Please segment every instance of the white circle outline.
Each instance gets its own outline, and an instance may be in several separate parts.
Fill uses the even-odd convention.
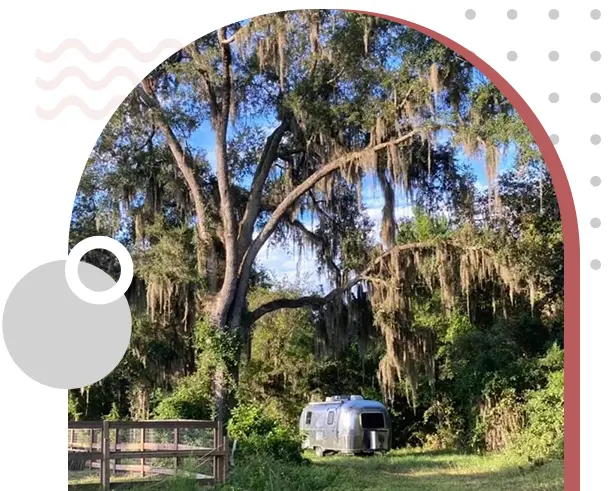
[[[65,264],[65,274],[68,285],[74,294],[79,298],[87,303],[101,305],[111,303],[117,300],[126,292],[132,281],[134,269],[132,258],[126,248],[116,240],[106,236],[93,236],[85,239],[80,242],[73,248],[69,254]],[[121,268],[121,273],[118,281],[114,286],[107,290],[103,291],[94,291],[86,287],[82,282],[79,276],[78,271],[80,260],[86,253],[95,249],[104,249],[113,253],[118,260]]]

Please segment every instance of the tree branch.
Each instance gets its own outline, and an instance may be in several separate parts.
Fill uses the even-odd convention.
[[[309,230],[301,221],[295,219],[288,222],[310,240],[318,245],[323,252],[328,265],[333,271],[335,275],[336,283],[339,283],[341,272],[340,270],[331,256],[329,249],[328,251],[329,246],[323,237]]]
[[[322,207],[312,191],[309,191],[309,195],[310,195],[313,206],[317,213],[322,214],[328,221],[333,222],[335,221],[335,218],[330,215],[329,212]]]
[[[419,250],[437,247],[437,243],[433,241],[428,242],[412,243],[393,247],[378,257],[371,261],[367,267],[357,276],[349,281],[344,285],[336,288],[324,296],[308,296],[295,299],[286,298],[276,299],[260,306],[249,314],[248,320],[252,323],[267,314],[280,309],[289,308],[298,308],[305,307],[320,308],[327,304],[338,296],[346,292],[362,281],[373,281],[377,280],[370,275],[376,267],[385,259],[395,253],[407,250]]]
[[[144,103],[152,112],[153,118],[163,134],[166,140],[178,168],[186,182],[191,197],[194,203],[197,220],[196,226],[198,237],[206,251],[208,255],[207,271],[209,278],[209,284],[211,291],[215,291],[217,284],[217,268],[215,252],[211,234],[207,227],[210,213],[205,204],[201,188],[197,180],[192,166],[183,148],[172,129],[154,93],[150,80],[145,77],[138,90],[140,96]]]
[[[218,40],[220,44],[223,71],[222,106],[222,120],[227,126],[230,110],[231,99],[233,90],[232,63],[232,51],[229,43],[225,43],[226,39],[226,26],[218,30]]]
[[[195,177],[194,171],[189,162],[183,148],[172,129],[153,91],[149,79],[144,79],[141,84],[140,95],[145,104],[152,110],[154,119],[159,127],[165,138],[176,163],[185,180],[194,203],[197,217],[197,227],[199,238],[203,243],[208,244],[210,239],[210,235],[205,225],[208,218],[208,211],[203,198],[201,188]]]
[[[276,208],[258,236],[253,240],[242,261],[240,268],[241,274],[239,280],[235,297],[239,301],[246,298],[252,266],[260,250],[275,230],[285,214],[297,200],[322,179],[349,163],[362,158],[371,150],[378,151],[392,144],[399,144],[415,136],[419,131],[414,130],[409,133],[397,139],[370,147],[360,151],[355,151],[339,157],[320,168],[292,190]],[[242,312],[235,308],[230,324],[239,322]]]
[[[266,140],[266,144],[261,156],[259,164],[256,169],[245,211],[239,227],[238,248],[239,257],[242,258],[246,250],[251,243],[255,222],[258,216],[260,209],[263,189],[273,164],[276,159],[276,155],[281,139],[289,127],[289,121],[283,121]]]
[[[336,159],[320,168],[289,193],[271,216],[259,235],[252,244],[247,255],[252,256],[251,261],[253,260],[265,242],[276,228],[282,217],[297,200],[323,178],[334,172],[343,166],[355,160],[364,156],[370,149],[368,148],[362,151],[351,152]],[[387,147],[392,144],[398,144],[415,136],[418,132],[415,130],[395,140],[373,146],[370,150],[377,151]]]
[[[202,57],[196,45],[194,43],[187,48],[189,52],[203,81],[203,88],[210,107],[211,120],[214,122],[218,115],[219,111],[217,98],[211,80],[208,70]]]
[[[232,95],[232,54],[230,45],[221,42],[226,39],[226,27],[217,31],[218,40],[220,44],[221,59],[223,74],[223,78],[221,98],[221,105],[214,121],[213,119],[215,134],[216,171],[220,196],[220,209],[224,231],[225,261],[224,281],[217,299],[212,321],[216,326],[224,327],[227,313],[233,301],[238,281],[238,269],[239,259],[237,255],[237,238],[236,211],[233,204],[232,191],[229,174],[227,150],[227,131],[230,114],[230,103]]]

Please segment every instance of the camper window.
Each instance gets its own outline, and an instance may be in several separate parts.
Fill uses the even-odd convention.
[[[361,413],[361,424],[364,429],[369,429],[384,428],[385,426],[384,415],[381,413]]]
[[[310,425],[311,422],[312,412],[310,412],[310,411],[306,413],[306,417],[305,422],[306,425]]]
[[[332,425],[334,421],[334,411],[329,411],[328,415],[327,422],[328,425]]]

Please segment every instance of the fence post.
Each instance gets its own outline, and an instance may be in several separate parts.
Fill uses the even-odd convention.
[[[114,452],[118,451],[118,441],[119,429],[115,427],[114,435],[115,439],[114,446]],[[116,475],[117,471],[117,466],[120,462],[115,459],[114,458],[113,465],[113,475]]]
[[[143,426],[141,429],[141,452],[145,451],[145,429]],[[140,463],[141,461],[141,477],[145,477],[145,458],[142,457]]]
[[[178,451],[179,449],[179,437],[180,433],[178,427],[177,427],[175,428],[174,429],[174,442],[175,450]],[[175,469],[174,468],[175,476],[179,475],[178,474],[178,470],[180,462],[179,463],[180,459],[179,457],[175,457],[174,461],[174,465]]]
[[[92,454],[93,450],[93,438],[94,430],[91,428],[89,431],[89,450]],[[89,462],[89,470],[92,470],[93,468],[93,462],[91,459]]]
[[[228,469],[228,440],[227,436],[224,436],[223,441],[223,447],[224,453],[222,458],[223,462],[222,483],[223,485],[225,483],[227,479]]]
[[[103,421],[102,430],[102,440],[101,444],[102,448],[101,473],[101,488],[105,491],[110,489],[110,432],[109,421]]]
[[[213,461],[213,472],[214,484],[219,484],[219,475],[218,456],[214,454]],[[216,451],[219,445],[219,420],[213,430],[213,450]]]

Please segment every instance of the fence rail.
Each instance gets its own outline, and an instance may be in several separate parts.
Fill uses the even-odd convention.
[[[87,468],[91,471],[99,469],[101,489],[106,490],[116,487],[117,483],[112,481],[112,477],[120,474],[137,475],[142,478],[153,476],[181,475],[193,478],[202,483],[222,484],[226,480],[228,464],[228,442],[220,422],[214,421],[170,420],[172,421],[136,421],[132,422],[94,421],[68,422],[68,456],[69,466],[81,469]],[[194,459],[195,469],[190,471],[184,468],[183,461]],[[172,460],[172,466],[166,462],[156,466],[149,464],[152,459]],[[206,464],[211,464],[209,471],[203,472],[198,468]],[[156,437],[150,436],[152,431]]]

